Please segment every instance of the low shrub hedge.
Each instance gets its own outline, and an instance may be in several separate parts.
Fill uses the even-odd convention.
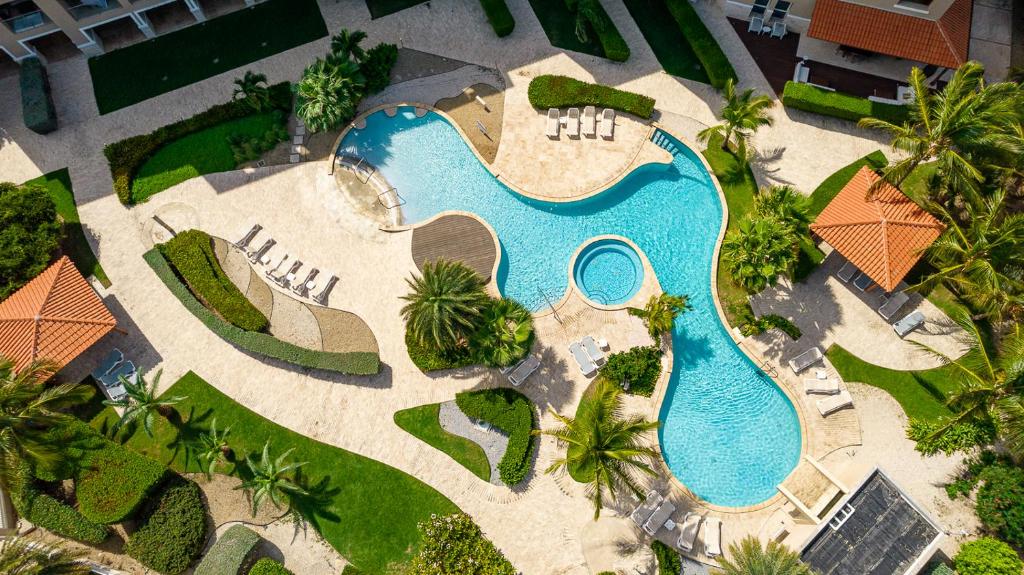
[[[103,152],[108,162],[112,177],[114,190],[122,204],[129,205],[133,204],[132,189],[132,182],[139,168],[161,147],[185,136],[227,121],[244,117],[257,113],[243,100],[235,100],[213,106],[207,110],[191,117],[162,127],[150,133],[131,137],[106,145]],[[291,87],[288,81],[270,86],[271,101],[274,108],[288,112],[291,108],[292,98]]]
[[[124,547],[124,552],[146,566],[165,575],[175,575],[184,571],[201,552],[206,540],[206,513],[199,487],[193,482],[176,475],[152,502],[139,525]]]
[[[247,575],[295,575],[291,571],[286,568],[280,563],[268,557],[265,557],[258,560],[249,571]],[[354,569],[350,572],[349,569],[350,565],[346,565],[345,569],[342,572],[343,575],[359,575]]]
[[[599,374],[610,381],[625,388],[624,382],[629,381],[628,393],[650,397],[661,372],[661,361],[662,351],[656,346],[642,346],[632,348],[626,351],[612,354],[608,357],[607,361],[600,369]]]
[[[409,575],[514,575],[518,572],[497,548],[483,534],[470,517],[461,512],[446,516],[432,515],[430,520],[421,522],[418,526],[422,541],[418,554],[414,557],[405,572]],[[343,575],[348,575],[347,568]]]
[[[226,275],[213,251],[212,241],[209,235],[202,231],[192,229],[179,234],[164,244],[158,246],[159,250],[183,279],[197,299],[222,317],[229,323],[247,331],[263,332],[269,324],[267,317],[254,306]]]
[[[682,572],[682,562],[679,554],[661,541],[656,540],[652,542],[651,547],[656,559],[658,567],[658,575],[677,575]]]
[[[909,107],[872,101],[868,99],[834,91],[826,90],[810,84],[788,81],[784,88],[782,101],[785,106],[805,111],[852,121],[857,121],[866,117],[874,117],[897,124],[901,124],[909,119]]]
[[[337,353],[306,349],[280,340],[266,333],[245,331],[225,321],[205,307],[179,279],[159,250],[155,248],[143,255],[144,259],[168,288],[187,309],[217,335],[248,352],[302,367],[355,375],[373,375],[378,373],[380,368],[379,354],[371,352],[357,352]]]
[[[56,110],[53,103],[51,89],[46,70],[42,62],[36,56],[22,60],[20,68],[20,86],[22,101],[23,121],[30,130],[40,134],[45,134],[55,131],[58,127]]]
[[[666,5],[687,41],[703,67],[711,83],[715,88],[722,89],[729,79],[737,81],[737,75],[731,63],[713,36],[698,15],[689,0],[666,0]]]
[[[60,536],[95,545],[103,542],[109,534],[108,528],[104,525],[90,520],[73,508],[50,496],[39,492],[33,487],[28,487],[11,499],[19,515],[33,524]]]
[[[606,58],[614,61],[621,62],[628,60],[630,53],[630,49],[603,7],[599,0],[570,0],[566,3],[572,9],[583,12],[595,33],[604,53]]]
[[[252,551],[260,540],[260,536],[255,531],[241,524],[236,524],[227,529],[203,557],[193,573],[197,575],[238,575],[247,557]]]
[[[165,479],[168,470],[164,465],[108,440],[106,448],[93,452],[87,452],[82,462],[82,466],[75,478],[76,493],[81,513],[94,522],[106,524],[117,523],[133,516],[147,498]]]
[[[467,348],[461,348],[454,350],[445,350],[432,346],[424,346],[419,343],[414,335],[407,330],[405,337],[406,346],[410,358],[419,369],[426,372],[465,367],[477,363],[472,354]]]
[[[521,482],[529,473],[536,442],[532,434],[536,426],[532,402],[518,391],[508,388],[494,388],[460,393],[456,395],[456,403],[460,410],[470,418],[482,420],[496,427],[509,435],[508,445],[498,465],[501,481],[511,487]]]
[[[505,37],[512,33],[515,27],[515,21],[504,0],[480,0],[480,3],[485,12],[489,22],[498,37]]]
[[[605,107],[649,119],[653,113],[655,102],[653,98],[597,84],[592,84],[564,76],[554,75],[542,75],[533,79],[528,88],[528,97],[532,106],[538,109],[559,108],[570,106],[580,106],[591,105]]]

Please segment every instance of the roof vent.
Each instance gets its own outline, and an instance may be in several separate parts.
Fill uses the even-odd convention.
[[[829,526],[834,530],[838,530],[849,518],[855,512],[855,508],[847,502],[841,509],[839,509],[829,522]]]

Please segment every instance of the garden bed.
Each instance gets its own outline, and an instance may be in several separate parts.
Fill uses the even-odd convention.
[[[700,60],[664,2],[660,0],[624,0],[624,4],[663,68],[668,74],[704,83],[710,83],[708,75],[704,70]]]
[[[489,461],[483,449],[476,443],[466,438],[451,433],[442,428],[439,421],[439,416],[441,404],[429,404],[399,411],[394,414],[394,421],[402,429],[424,442],[447,455],[484,481],[491,481],[491,469]]]
[[[455,400],[460,410],[469,418],[484,421],[498,428],[509,436],[508,445],[498,467],[502,482],[511,487],[517,485],[527,477],[532,466],[537,441],[532,434],[537,428],[533,403],[518,391],[507,388],[497,388],[458,393]]]

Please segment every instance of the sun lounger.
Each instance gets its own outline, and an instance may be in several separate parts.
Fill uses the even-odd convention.
[[[282,249],[283,255],[278,261],[278,263],[272,267],[268,267],[265,271],[265,275],[272,279],[276,279],[276,275],[284,264],[289,259],[289,255],[286,250]]]
[[[609,108],[606,108],[602,110],[599,132],[601,137],[608,140],[612,139],[614,135],[615,115],[615,111]]]
[[[823,417],[853,404],[852,397],[847,390],[831,397],[819,400],[816,403],[819,411]]]
[[[789,360],[789,365],[794,373],[798,374],[812,365],[822,359],[822,353],[818,347],[814,347]]]
[[[319,268],[312,268],[307,274],[306,278],[292,288],[293,292],[301,297],[307,297],[310,289],[315,288],[315,280],[319,273]]]
[[[571,138],[575,137],[578,138],[580,134],[580,110],[577,108],[569,108],[566,118],[566,129],[567,135]]]
[[[587,353],[596,365],[600,365],[604,363],[605,359],[604,353],[600,348],[598,342],[592,336],[588,335],[582,338],[581,343]]]
[[[748,32],[752,32],[754,33],[761,34],[764,26],[764,22],[763,17],[759,16],[754,16],[750,18],[748,26]]]
[[[862,292],[866,290],[874,284],[874,281],[866,274],[860,272],[854,279],[854,285]]]
[[[778,0],[773,9],[771,16],[770,21],[785,20],[788,14],[791,3],[787,0]]]
[[[540,365],[540,361],[535,355],[529,355],[508,377],[508,379],[513,386],[519,386],[529,378]]]
[[[773,38],[782,39],[787,33],[787,29],[786,25],[784,21],[777,21],[772,24],[771,37]]]
[[[770,0],[755,0],[753,4],[749,13],[748,18],[752,18],[756,16],[763,16],[765,13]]]
[[[914,311],[893,325],[894,330],[898,336],[902,338],[909,334],[924,323],[925,317],[921,311]]]
[[[132,361],[124,361],[113,370],[98,379],[98,381],[107,387],[114,387],[121,383],[122,376],[131,382],[136,374],[136,368]]]
[[[631,518],[638,528],[642,528],[643,526],[662,502],[663,498],[656,490],[652,490],[647,493],[645,500],[631,513]]]
[[[910,297],[907,293],[900,291],[893,294],[885,300],[883,304],[879,307],[878,312],[884,319],[891,321],[897,312],[909,301]]]
[[[721,555],[721,521],[716,518],[707,518],[704,523],[705,527],[704,543],[705,547],[705,554],[709,557],[716,557]]]
[[[281,275],[272,278],[276,284],[287,289],[294,280],[296,274],[303,264],[302,260],[294,260],[288,271]]]
[[[789,532],[786,524],[780,521],[769,531],[769,541],[780,542],[788,536]]]
[[[112,348],[92,373],[92,377],[97,380],[107,375],[121,364],[124,360],[124,355],[118,348]]]
[[[805,393],[810,394],[832,395],[840,393],[840,389],[838,380],[830,379],[821,379],[813,378],[803,380]]]
[[[560,117],[559,110],[555,108],[550,108],[547,113],[545,133],[549,138],[558,138],[560,127]]]
[[[596,135],[596,126],[597,114],[595,106],[586,106],[583,111],[582,124],[581,130],[583,136],[592,136]]]
[[[643,530],[650,535],[654,536],[676,510],[676,506],[670,501],[666,499],[661,503],[644,524]]]
[[[682,523],[678,525],[680,534],[677,540],[677,547],[684,552],[691,552],[701,524],[703,517],[693,512],[688,512]]]
[[[843,265],[838,271],[836,275],[841,280],[848,283],[857,272],[857,267],[849,261],[846,261]]]
[[[248,245],[263,228],[260,224],[253,224],[251,227],[237,242],[233,242],[234,246],[241,250],[245,250]]]
[[[333,288],[339,280],[337,276],[332,274],[321,291],[311,297],[318,305],[326,306],[328,302],[330,293]]]
[[[525,359],[517,362],[513,362],[506,366],[499,367],[499,372],[503,375],[507,375],[520,365],[525,361]]]
[[[261,246],[260,248],[254,251],[250,251],[248,254],[249,258],[252,263],[260,263],[264,258],[272,247],[277,243],[273,238],[268,238]]]
[[[578,365],[581,372],[588,377],[594,374],[598,370],[596,365],[583,347],[581,343],[577,342],[573,342],[568,348],[571,354]]]

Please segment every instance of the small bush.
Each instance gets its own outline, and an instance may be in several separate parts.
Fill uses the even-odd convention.
[[[771,329],[778,329],[787,335],[793,340],[797,340],[802,336],[802,332],[798,327],[785,317],[773,314],[766,314],[759,318],[754,315],[749,303],[745,302],[740,306],[735,306],[733,310],[737,317],[741,333],[745,336],[754,336],[762,334]]]
[[[905,106],[877,102],[844,93],[826,90],[809,84],[790,81],[785,84],[782,100],[784,105],[792,108],[853,121],[857,121],[866,117],[874,117],[894,123],[901,124],[909,119],[909,107]]]
[[[542,75],[533,79],[528,88],[528,98],[533,107],[541,109],[591,105],[605,107],[632,114],[648,120],[653,113],[655,102],[653,98],[597,84],[592,84],[564,76],[552,75]]]
[[[500,37],[504,37],[510,35],[513,31],[515,27],[515,21],[504,0],[480,0],[481,5],[485,12],[488,20],[494,31]]]
[[[981,484],[976,497],[976,512],[984,527],[1009,543],[1018,547],[1024,547],[1024,470],[1009,463],[1004,463],[988,467],[979,474]]]
[[[58,127],[56,110],[53,103],[50,85],[45,67],[36,56],[22,60],[20,68],[20,86],[22,98],[23,120],[26,126],[31,130],[40,134],[45,134],[55,131]]]
[[[572,9],[583,11],[596,35],[606,58],[614,61],[621,62],[628,60],[630,53],[629,47],[604,9],[599,0],[572,0],[566,4]]]
[[[420,522],[419,527],[422,538],[422,545],[419,552],[409,565],[407,575],[515,575],[517,571],[494,545],[484,537],[477,525],[466,514],[458,513],[453,515],[443,516],[432,515],[430,521]]]
[[[359,67],[365,79],[366,93],[378,93],[390,84],[390,73],[398,58],[398,47],[393,44],[381,43],[367,51],[366,58]]]
[[[289,141],[289,134],[283,119],[280,123],[267,131],[259,137],[249,136],[241,134],[234,134],[228,137],[228,143],[231,149],[236,165],[257,160],[266,152],[272,150],[279,142]]]
[[[915,449],[925,455],[933,455],[940,452],[949,455],[958,452],[966,452],[979,446],[991,444],[995,438],[995,428],[991,422],[975,421],[965,421],[956,425],[940,436],[933,438],[928,438],[943,425],[943,421],[915,419],[911,420],[906,430],[906,437],[916,442]]]
[[[986,537],[963,544],[954,559],[954,565],[958,575],[1020,575],[1024,568],[1024,564],[1010,546],[1003,542],[993,538]]]
[[[688,0],[666,0],[666,5],[705,71],[711,84],[718,89],[722,89],[729,79],[738,80],[735,70],[717,42],[698,15]]]
[[[176,476],[153,501],[141,522],[124,547],[124,552],[144,565],[165,575],[175,575],[185,570],[202,551],[206,537],[206,526],[205,509],[199,488],[194,482]]]
[[[508,387],[464,392],[456,394],[456,404],[466,416],[487,422],[509,435],[509,441],[498,467],[502,482],[511,487],[521,482],[530,471],[535,442],[532,432],[536,427],[532,402],[522,394]]]
[[[678,575],[682,570],[682,563],[679,554],[660,541],[656,540],[652,542],[651,547],[657,561],[659,575]]]
[[[22,493],[12,498],[15,507],[20,515],[33,524],[60,536],[95,545],[103,542],[109,534],[108,528],[104,525],[91,521],[73,508],[45,494],[40,493],[33,487],[23,489]]]
[[[105,448],[94,452],[87,452],[82,461],[82,466],[75,478],[76,492],[80,510],[85,517],[97,523],[110,524],[117,523],[133,516],[147,498],[164,479],[168,471],[162,464],[108,440]]]
[[[249,571],[247,575],[294,575],[291,571],[286,568],[280,563],[268,557],[263,557],[256,562]],[[348,564],[342,572],[342,575],[359,575],[354,569],[350,572]]]
[[[60,244],[63,229],[57,217],[56,206],[45,188],[38,185],[25,185],[21,186],[0,181],[0,300],[4,299],[47,268]]]
[[[236,524],[227,529],[208,551],[197,566],[194,572],[195,575],[238,575],[247,557],[260,540],[260,536],[250,528],[240,524]]]
[[[405,340],[409,356],[415,365],[424,372],[452,369],[473,365],[476,361],[468,348],[458,348],[454,350],[445,350],[430,346],[421,345],[413,334],[407,330]]]
[[[661,361],[662,351],[656,346],[633,347],[625,352],[614,353],[609,356],[606,363],[600,368],[599,375],[625,388],[624,382],[628,382],[628,393],[650,397],[653,392],[661,371]]]
[[[246,331],[264,331],[270,322],[245,296],[231,281],[224,272],[213,251],[212,241],[209,235],[199,230],[190,230],[179,234],[166,243],[159,246],[160,251],[183,279],[198,299],[228,322]]]

